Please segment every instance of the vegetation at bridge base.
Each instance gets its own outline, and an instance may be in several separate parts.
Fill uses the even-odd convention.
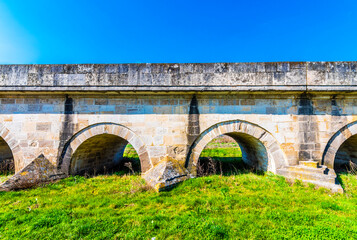
[[[291,185],[284,178],[269,173],[262,175],[241,172],[230,176],[215,175],[187,180],[170,191],[157,193],[149,189],[139,175],[105,175],[88,178],[76,176],[43,187],[15,192],[0,192],[0,239],[150,239],[154,237],[158,239],[357,239],[357,176],[345,174],[341,176],[346,192],[345,194],[332,194],[326,189],[315,190],[311,184],[307,186],[297,182]]]
[[[210,146],[204,149],[201,154],[199,160],[197,167],[197,175],[201,177],[202,176],[206,176],[214,174],[227,175],[235,174],[238,171],[252,169],[242,161],[242,154],[239,147],[235,147],[235,144],[231,143],[229,144],[223,144],[215,149],[215,147],[211,148]]]
[[[4,182],[12,176],[13,175],[7,174],[0,174],[0,183]]]
[[[0,162],[0,183],[4,182],[5,181],[11,177],[15,172],[14,166],[14,162],[13,159],[2,159]]]

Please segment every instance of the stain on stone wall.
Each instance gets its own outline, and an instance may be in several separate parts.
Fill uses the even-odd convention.
[[[299,154],[298,157],[299,161],[304,161],[321,160],[316,158],[315,154],[318,150],[316,149],[318,141],[318,123],[316,118],[314,115],[314,110],[313,99],[312,95],[306,94],[308,93],[304,93],[299,96],[298,101],[298,124],[299,128],[298,139],[298,150]]]
[[[340,172],[347,171],[350,167],[351,162],[353,163],[357,163],[357,150],[356,152],[357,144],[357,136],[352,136],[342,143],[336,154],[334,164],[334,168],[336,172]],[[343,103],[344,99],[339,96],[333,95],[331,98],[331,131],[337,130],[336,126],[337,127],[347,124],[347,117],[343,113]]]
[[[194,94],[190,102],[188,118],[187,135],[187,140],[188,152],[186,156],[190,156],[191,154],[192,149],[190,148],[197,137],[199,136],[200,132],[200,125],[199,118],[200,118],[197,99],[195,95]],[[186,164],[188,164],[187,158],[186,160]]]
[[[69,97],[66,95],[65,99],[64,108],[64,112],[62,126],[59,133],[60,137],[58,138],[60,139],[58,147],[58,158],[57,156],[58,162],[58,167],[62,165],[62,153],[63,149],[68,141],[73,136],[74,132],[73,114],[74,112],[73,105],[73,99]],[[72,153],[71,147],[69,145],[67,151],[69,151]]]
[[[190,103],[189,109],[187,135],[187,139],[188,145],[191,145],[200,133],[200,124],[199,120],[200,114],[199,116],[198,102],[195,94],[193,96]]]

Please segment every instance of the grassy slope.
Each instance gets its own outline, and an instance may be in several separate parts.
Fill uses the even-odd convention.
[[[114,238],[123,239],[182,239],[218,239],[222,238],[239,239],[291,239],[298,238],[340,239],[357,238],[357,176],[341,175],[347,193],[334,195],[322,189],[314,191],[312,186],[303,187],[299,182],[291,186],[281,177],[269,174],[263,176],[250,173],[229,176],[212,176],[192,179],[181,184],[169,192],[158,193],[148,190],[143,180],[138,176],[99,176],[94,178],[72,177],[46,187],[16,192],[0,193],[0,239],[110,239]],[[232,149],[229,143],[213,142],[202,153],[201,157],[223,158],[240,157],[240,151],[236,147]],[[136,151],[129,147],[124,155],[128,158],[137,158]]]
[[[147,189],[143,180],[138,176],[98,176],[94,178],[72,177],[46,187],[15,192],[0,193],[0,239],[109,239],[113,238],[136,239],[193,239],[246,238],[253,239],[291,239],[296,238],[345,239],[357,238],[357,181],[356,176],[341,175],[347,193],[334,195],[322,189],[313,190],[311,186],[305,187],[298,183],[290,187],[282,177],[269,174],[259,175],[249,173],[232,176],[211,176],[188,180],[168,192],[157,193]]]

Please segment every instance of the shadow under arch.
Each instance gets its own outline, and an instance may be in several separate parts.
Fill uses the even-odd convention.
[[[334,169],[334,166],[336,155],[343,143],[349,139],[351,137],[357,134],[357,120],[346,125],[337,131],[330,139],[327,143],[323,153],[322,160],[322,165],[324,165],[331,169]]]
[[[276,139],[265,129],[255,124],[246,121],[238,120],[234,120],[232,121],[227,121],[218,123],[208,128],[199,135],[190,148],[186,160],[186,167],[192,175],[196,176],[196,169],[199,158],[202,151],[207,144],[215,138],[221,135],[228,135],[238,142],[242,150],[243,161],[249,161],[257,165],[258,169],[270,171],[276,173],[276,170],[288,165],[285,156]],[[256,161],[257,158],[261,158],[261,160]]]
[[[9,129],[8,129],[4,126],[0,125],[0,142],[1,140],[3,141],[3,145],[8,147],[13,159],[14,163],[15,172],[19,171],[26,166],[26,165],[23,158],[23,152],[21,147],[19,144],[17,139],[11,133]]]
[[[151,162],[145,145],[141,139],[130,129],[122,125],[114,123],[106,122],[91,125],[81,130],[72,136],[70,140],[66,143],[63,149],[57,164],[58,169],[67,175],[71,174],[70,173],[71,161],[73,155],[83,142],[91,138],[102,135],[105,136],[115,136],[126,141],[131,144],[139,156],[141,167],[141,172],[144,173],[152,167],[152,163]]]

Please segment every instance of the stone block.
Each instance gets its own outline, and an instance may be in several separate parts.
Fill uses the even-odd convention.
[[[149,146],[147,147],[150,157],[162,157],[166,155],[167,154],[167,150],[165,146]]]
[[[15,104],[15,99],[13,98],[2,98],[1,100],[1,104]]]
[[[139,154],[139,156],[141,167],[141,172],[144,173],[148,171],[152,166],[149,156],[147,152],[142,152],[144,153]]]
[[[266,114],[277,114],[278,110],[276,107],[266,107]]]
[[[95,105],[107,105],[108,103],[108,99],[95,99],[94,102]]]
[[[178,183],[190,178],[191,176],[189,172],[181,165],[179,161],[173,158],[167,156],[159,162],[151,169],[144,174],[143,177],[149,185],[157,191],[161,191],[166,190],[172,187]]]
[[[37,104],[29,104],[28,107],[28,111],[31,112],[35,112],[40,113],[42,110],[43,105]]]
[[[259,86],[260,85],[273,85],[274,74],[268,73],[256,73],[255,78],[255,84]]]
[[[42,155],[41,155],[32,161],[25,167],[20,171],[16,173],[16,174],[6,181],[0,184],[0,191],[7,191],[27,188],[35,186],[41,183],[45,183],[57,180],[66,177],[66,175],[58,171],[56,166],[55,166],[47,159]]]
[[[54,144],[54,142],[50,140],[40,140],[39,142],[38,140],[39,146],[39,147],[43,147],[52,148]]]
[[[304,85],[306,84],[305,75],[306,74],[305,69],[298,69],[300,70],[296,70],[288,72],[285,75],[285,84],[288,85],[300,85],[298,86]]]
[[[49,122],[39,122],[41,123],[37,123],[36,126],[36,130],[39,131],[51,131],[51,123]]]
[[[273,76],[273,85],[283,85],[285,84],[285,80],[286,74],[282,72],[275,72]]]
[[[287,63],[277,63],[277,71],[280,72],[286,72],[290,71],[290,64],[286,62]]]

